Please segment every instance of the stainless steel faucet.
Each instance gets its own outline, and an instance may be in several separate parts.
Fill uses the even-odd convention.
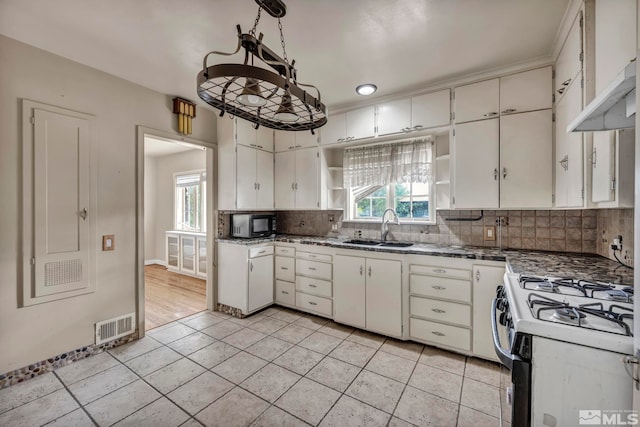
[[[390,220],[385,221],[385,217],[388,211],[389,212],[390,211],[393,215],[393,224],[398,225],[399,225],[399,218],[397,214],[394,209],[389,208],[384,211],[384,212],[382,216],[381,233],[381,241],[384,243],[386,240],[387,235],[389,231],[388,229],[388,225],[390,221]]]

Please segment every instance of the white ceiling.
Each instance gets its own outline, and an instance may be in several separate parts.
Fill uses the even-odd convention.
[[[321,90],[323,102],[333,108],[362,100],[353,90],[358,83],[372,82],[378,85],[377,97],[425,86],[429,83],[548,55],[569,0],[285,0],[288,14],[282,19],[289,60],[296,59],[299,81],[315,84]],[[196,100],[195,82],[204,54],[212,50],[234,51],[237,43],[235,24],[240,24],[246,33],[251,27],[258,9],[254,0],[0,0],[0,33],[163,93]],[[264,12],[258,30],[264,32],[266,44],[277,53],[281,52],[276,20]],[[240,62],[243,58],[239,54],[229,59],[214,56],[209,65],[222,62]]]
[[[145,157],[157,157],[189,151],[196,150],[204,150],[204,148],[200,147],[180,141],[177,141],[145,136],[144,145],[144,153]]]

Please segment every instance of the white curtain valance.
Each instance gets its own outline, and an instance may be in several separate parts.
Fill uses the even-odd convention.
[[[344,156],[344,179],[346,187],[356,187],[382,185],[411,182],[418,183],[432,182],[432,151],[433,141],[429,138],[420,139],[390,144],[384,144],[345,149]]]

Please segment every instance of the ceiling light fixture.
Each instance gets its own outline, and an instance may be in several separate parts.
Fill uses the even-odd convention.
[[[327,123],[327,110],[320,98],[320,92],[315,86],[298,82],[297,71],[294,67],[295,61],[288,61],[280,18],[286,14],[286,7],[282,0],[256,0],[259,6],[257,15],[253,27],[249,33],[242,33],[240,25],[236,26],[238,34],[238,44],[235,52],[229,53],[214,51],[207,53],[203,60],[203,68],[197,77],[197,89],[199,97],[212,106],[220,110],[221,118],[225,112],[255,123],[255,127],[263,126],[274,129],[288,131],[313,130]],[[263,9],[278,20],[283,57],[280,57],[262,42],[263,36],[261,32],[256,39],[256,29]],[[244,47],[244,62],[240,64],[219,64],[207,67],[207,61],[210,54],[230,56],[239,52]],[[253,65],[256,57],[276,72]],[[315,97],[300,87],[315,89]]]
[[[373,84],[369,83],[365,83],[367,84],[362,84],[356,87],[356,92],[361,95],[365,96],[370,95],[376,92],[377,88],[377,86]]]

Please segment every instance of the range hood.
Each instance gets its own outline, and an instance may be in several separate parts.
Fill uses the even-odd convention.
[[[634,58],[615,78],[606,89],[596,96],[572,122],[567,126],[567,132],[602,131],[629,128],[635,127],[635,120],[636,104],[635,100],[636,74],[636,61]]]

